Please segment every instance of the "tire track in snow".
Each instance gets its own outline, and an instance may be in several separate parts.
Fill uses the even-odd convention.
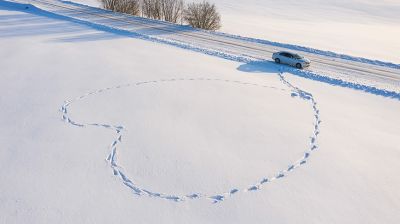
[[[269,86],[232,80],[201,78],[190,78],[168,79],[140,82],[101,89],[87,93],[74,99],[69,101],[65,101],[60,110],[62,114],[62,120],[71,125],[82,128],[92,126],[111,130],[116,133],[116,137],[110,145],[110,152],[106,159],[110,166],[114,175],[118,177],[124,185],[130,189],[132,193],[138,196],[145,196],[179,202],[197,199],[208,199],[215,203],[220,202],[241,192],[252,192],[261,190],[264,185],[285,177],[298,168],[307,163],[312,153],[318,149],[317,141],[320,131],[320,113],[317,107],[317,103],[312,94],[296,87],[286,80],[281,69],[278,75],[283,84],[290,88],[291,97],[295,97],[306,101],[310,103],[313,109],[314,115],[314,127],[309,143],[309,148],[304,152],[303,156],[296,161],[290,164],[284,169],[272,176],[259,178],[260,180],[243,189],[233,188],[220,194],[209,195],[200,193],[192,193],[185,195],[166,194],[158,192],[154,192],[145,188],[140,187],[138,183],[135,182],[124,172],[123,167],[118,164],[117,159],[118,148],[122,140],[124,131],[126,131],[125,127],[121,125],[116,125],[96,123],[82,123],[74,121],[69,117],[68,108],[72,103],[82,100],[90,96],[96,95],[104,92],[122,88],[133,87],[148,84],[153,84],[165,82],[192,81],[215,81],[235,83],[245,85],[249,85],[283,91],[289,91],[287,90]]]

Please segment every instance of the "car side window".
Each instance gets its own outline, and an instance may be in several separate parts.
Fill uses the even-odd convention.
[[[288,57],[288,54],[286,53],[280,53],[281,56]]]

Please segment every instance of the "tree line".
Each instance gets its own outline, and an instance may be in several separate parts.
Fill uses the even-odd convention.
[[[209,30],[218,30],[221,26],[221,17],[215,5],[205,1],[198,3],[191,3],[187,4],[182,0],[100,0],[102,4],[103,8],[114,11],[133,15],[137,16],[141,16],[153,19],[166,21],[174,23],[186,23],[192,26],[192,27]]]

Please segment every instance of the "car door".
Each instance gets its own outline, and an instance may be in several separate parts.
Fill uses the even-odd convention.
[[[285,64],[289,64],[291,63],[290,59],[290,55],[288,53],[284,52],[280,54],[281,58],[280,56],[281,63]]]
[[[287,64],[290,65],[294,66],[296,64],[296,60],[292,54],[288,53],[286,53],[287,55]]]

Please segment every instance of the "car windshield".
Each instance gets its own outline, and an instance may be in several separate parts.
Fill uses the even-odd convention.
[[[303,59],[303,57],[297,54],[295,54],[292,56],[296,59]]]

